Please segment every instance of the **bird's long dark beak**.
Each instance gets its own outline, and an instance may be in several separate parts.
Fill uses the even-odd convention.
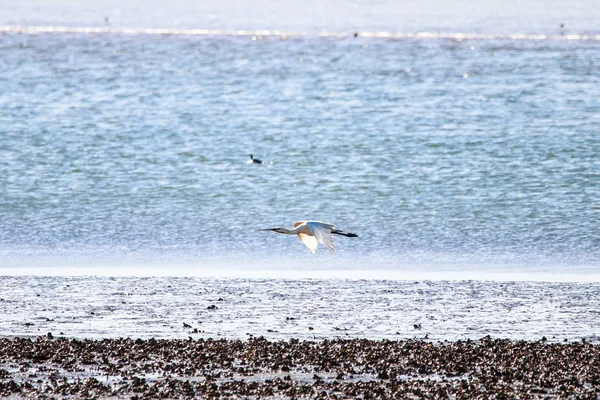
[[[274,231],[278,228],[266,228],[264,229],[255,229],[252,231]]]

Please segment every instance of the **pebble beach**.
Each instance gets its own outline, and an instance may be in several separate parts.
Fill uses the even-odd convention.
[[[432,342],[421,340],[378,341],[363,339],[341,339],[317,341],[270,341],[263,338],[253,338],[245,341],[220,339],[156,340],[109,339],[99,340],[56,339],[50,335],[33,339],[0,339],[0,396],[12,398],[121,398],[142,399],[155,398],[314,398],[349,399],[353,398],[510,399],[597,398],[600,391],[600,346],[587,343],[551,344],[546,341],[516,341],[485,338],[476,341]]]

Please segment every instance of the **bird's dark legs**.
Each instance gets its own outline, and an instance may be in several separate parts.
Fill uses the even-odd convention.
[[[358,235],[353,233],[347,233],[340,230],[336,230],[334,229],[330,232],[333,234],[335,234],[348,237],[358,237]]]

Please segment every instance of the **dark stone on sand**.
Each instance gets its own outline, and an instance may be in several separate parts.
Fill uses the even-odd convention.
[[[553,343],[549,341],[515,341],[486,337],[481,339],[449,342],[432,342],[420,340],[398,340],[336,339],[317,341],[269,341],[263,337],[240,340],[201,338],[194,340],[126,339],[83,340],[60,338],[51,339],[46,335],[33,340],[28,338],[0,338],[0,398],[140,398],[334,398],[343,399],[364,398],[393,399],[397,398],[464,399],[570,398],[595,399],[600,395],[600,346],[588,342]]]

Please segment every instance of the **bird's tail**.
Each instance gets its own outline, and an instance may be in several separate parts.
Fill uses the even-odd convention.
[[[344,232],[340,230],[337,230],[333,229],[332,232],[332,234],[343,235],[341,236],[352,237],[358,237],[358,235],[357,234]]]

